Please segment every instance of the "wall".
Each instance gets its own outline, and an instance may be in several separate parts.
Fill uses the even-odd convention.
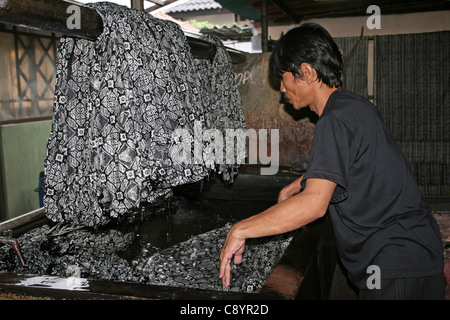
[[[362,31],[364,35],[372,36],[377,35],[415,33],[432,32],[450,30],[450,11],[431,11],[433,12],[412,13],[406,14],[384,15],[381,11],[381,29],[367,29],[366,22],[370,15],[355,17],[327,18],[315,19],[308,19],[301,22],[315,22],[320,24],[328,30],[333,37],[360,36]],[[280,35],[295,27],[295,25],[287,25],[283,26],[269,26],[269,37],[274,40],[279,39]]]
[[[12,32],[0,32],[0,72],[1,76],[0,95],[0,121],[7,120],[22,119],[51,116],[53,104],[53,93],[55,74],[55,70],[56,48],[58,43],[58,38],[28,33],[22,31]]]
[[[14,37],[13,33],[0,32],[0,71],[2,78],[0,89],[0,118],[1,120],[18,118],[17,106],[15,100],[17,100],[16,90],[15,86],[17,82],[16,65],[14,46],[15,46]]]
[[[269,77],[269,67],[270,53],[261,53],[247,55],[247,59],[244,63],[232,65],[236,76],[238,87],[242,100],[247,129],[254,129],[259,132],[260,129],[267,129],[268,139],[267,137],[268,153],[273,158],[271,139],[272,129],[279,129],[279,143],[278,148],[280,164],[289,165],[302,165],[308,160],[315,126],[313,122],[316,116],[309,109],[295,110],[290,106],[285,104],[281,101],[281,95],[279,89],[279,82]],[[251,150],[249,141],[248,147],[249,157],[258,157],[258,150]]]
[[[25,123],[4,125],[0,126],[0,154],[1,190],[4,191],[0,194],[1,210],[0,220],[6,220],[39,208],[39,194],[34,190],[38,187],[39,181],[39,173],[44,170],[44,154],[51,127],[52,120],[45,120]]]
[[[371,15],[355,17],[328,18],[314,19],[309,19],[302,22],[314,22],[319,24],[328,30],[333,37],[348,37],[364,35],[369,36],[393,34],[403,34],[432,32],[450,30],[450,11],[432,11],[434,12],[411,13],[407,14],[385,15],[381,11],[381,29],[369,29],[366,24],[367,20]],[[373,97],[373,40],[369,40],[368,57],[368,93],[369,97]],[[297,25],[274,26],[269,26],[269,39],[278,40],[280,36]]]
[[[448,150],[448,124],[447,106],[448,85],[443,82],[444,90],[433,94],[439,87],[435,79],[446,79],[448,73],[447,58],[438,59],[448,56],[448,45],[445,41],[450,25],[450,11],[440,11],[397,15],[381,15],[381,29],[369,29],[366,25],[367,19],[371,16],[319,19],[309,20],[323,25],[334,38],[347,37],[358,38],[363,35],[368,39],[367,76],[367,93],[370,100],[376,98],[376,104],[388,124],[393,124],[389,128],[399,142],[402,149],[411,165],[424,195],[433,196],[448,196],[450,190],[447,182],[449,163]],[[393,46],[388,46],[383,50],[387,52],[375,70],[374,65],[374,43],[373,36],[389,36],[396,39],[405,34],[401,39],[408,39],[393,52],[385,50]],[[296,26],[270,26],[269,35],[274,39]],[[380,91],[381,86],[387,83],[391,84],[384,88],[394,88],[387,94],[384,90]],[[376,79],[380,79],[381,69],[385,78],[375,83],[374,71],[378,72]],[[443,131],[435,137],[427,138],[436,130]],[[416,70],[427,70],[425,75],[417,75]],[[408,132],[401,136],[396,132]],[[381,101],[382,96],[390,96]],[[382,48],[380,43],[376,37],[378,45]],[[440,40],[426,40],[435,38]],[[442,78],[441,71],[445,74]],[[376,86],[378,90],[374,93]]]
[[[0,220],[5,220],[39,208],[39,194],[34,190],[38,187],[39,179],[39,174],[43,169],[43,159],[47,141],[50,132],[53,103],[53,93],[55,74],[55,65],[57,38],[43,34],[27,33],[27,29],[18,27],[17,31],[9,30],[0,33],[0,72],[1,76],[0,95]],[[18,123],[21,118],[26,122]],[[31,119],[40,121],[30,122]]]
[[[221,26],[222,25],[226,25],[231,28],[234,25],[244,26],[247,25],[252,25],[252,20],[242,20],[233,13],[226,9],[221,9],[219,10],[209,10],[186,12],[168,12],[169,15],[176,19],[181,19],[182,21],[186,21],[195,20],[199,22],[209,22],[209,23]]]

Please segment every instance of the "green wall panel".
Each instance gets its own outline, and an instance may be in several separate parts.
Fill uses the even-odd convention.
[[[0,126],[0,150],[1,190],[3,191],[0,197],[2,212],[1,219],[6,220],[39,208],[39,194],[34,190],[38,187],[39,181],[39,173],[44,170],[44,155],[51,127],[52,120],[47,120],[16,124],[11,124]]]

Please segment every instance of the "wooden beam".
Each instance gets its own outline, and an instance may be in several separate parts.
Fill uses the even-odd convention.
[[[131,0],[131,8],[132,8],[136,9],[140,11],[144,11],[144,7],[143,2],[145,0]]]
[[[261,0],[261,25],[262,31],[261,35],[262,47],[262,52],[268,52],[268,22],[267,5],[267,1],[269,0]]]
[[[274,5],[280,10],[282,14],[290,19],[295,23],[298,23],[300,20],[301,19],[294,15],[292,10],[289,8],[283,3],[278,0],[270,0],[270,2]]]
[[[58,0],[0,0],[0,22],[7,24],[16,25],[59,33],[80,38],[95,39],[103,32],[103,21],[96,11],[84,6],[78,6],[80,10],[80,21],[81,28],[69,29],[67,23],[68,19],[72,14],[67,12],[68,7],[75,4]]]

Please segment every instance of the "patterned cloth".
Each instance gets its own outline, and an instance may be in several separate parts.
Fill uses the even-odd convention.
[[[243,111],[229,57],[220,40],[212,39],[219,48],[213,61],[198,61],[193,58],[185,36],[176,23],[157,19],[146,13],[111,3],[104,2],[87,5],[96,10],[103,19],[104,31],[95,41],[62,37],[58,49],[53,122],[45,157],[45,191],[44,204],[47,216],[55,222],[96,227],[117,219],[125,218],[144,202],[153,203],[158,199],[170,196],[172,187],[201,180],[208,176],[212,171],[218,171],[226,182],[232,182],[238,165],[205,162],[209,155],[211,141],[201,139],[203,158],[188,162],[179,160],[173,151],[178,144],[187,140],[174,139],[174,132],[181,128],[193,138],[195,124],[202,129],[214,128],[222,132],[229,128],[236,129],[245,127]]]

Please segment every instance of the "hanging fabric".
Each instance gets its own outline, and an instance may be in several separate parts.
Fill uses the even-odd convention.
[[[53,122],[45,157],[45,190],[44,204],[47,216],[53,221],[94,227],[107,224],[111,219],[124,218],[139,207],[142,202],[153,203],[158,199],[170,196],[172,187],[201,180],[208,176],[215,167],[207,166],[202,159],[195,161],[177,161],[171,152],[177,142],[173,137],[175,131],[180,128],[194,137],[194,124],[200,124],[202,128],[212,128],[208,119],[234,114],[225,124],[244,129],[245,125],[240,98],[236,85],[227,84],[236,80],[230,70],[220,78],[212,66],[207,69],[207,76],[216,81],[215,88],[224,87],[231,89],[231,93],[223,93],[226,103],[218,103],[210,96],[218,91],[213,89],[206,91],[202,78],[183,33],[176,23],[154,18],[147,13],[110,3],[104,2],[87,5],[96,10],[103,19],[104,31],[96,41],[63,37],[58,47]],[[231,70],[229,57],[227,61],[214,62]],[[208,141],[202,141],[204,150],[208,150]],[[224,175],[224,180],[232,181],[232,176]],[[224,59],[220,53],[215,59]]]
[[[375,36],[374,43],[374,73],[375,79],[374,100],[388,128],[396,138],[425,196],[450,196],[450,85],[450,31],[439,32]]]
[[[344,82],[343,87],[347,90],[349,90],[359,94],[367,98],[368,96],[368,52],[369,36],[361,36],[359,37],[342,37],[334,39],[340,50],[343,56],[344,70]]]

